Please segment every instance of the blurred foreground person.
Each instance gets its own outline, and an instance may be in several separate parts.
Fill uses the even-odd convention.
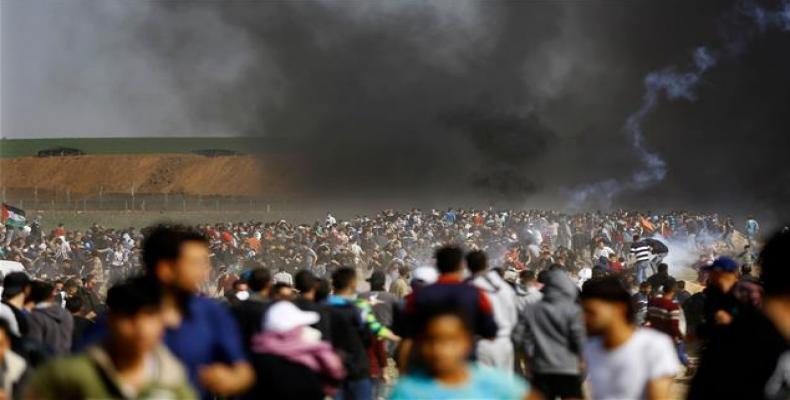
[[[688,395],[688,399],[768,399],[773,400],[790,398],[790,312],[790,232],[782,231],[771,238],[764,247],[759,260],[762,271],[761,277],[764,284],[764,294],[761,311],[750,307],[739,309],[739,313],[732,315],[731,323],[719,329],[716,335],[712,336],[703,353],[698,371],[692,382]]]
[[[492,307],[494,317],[497,327],[497,337],[492,340],[482,340],[477,343],[476,354],[481,363],[497,368],[504,372],[514,373],[514,350],[511,336],[518,319],[516,294],[512,287],[493,269],[489,269],[486,254],[481,251],[473,251],[466,255],[467,267],[472,275],[468,281],[487,295]]]
[[[416,290],[406,298],[401,329],[404,339],[399,350],[398,359],[399,368],[403,371],[407,369],[410,361],[415,359],[415,355],[410,354],[413,340],[417,333],[417,323],[420,319],[423,312],[438,307],[454,306],[463,311],[467,319],[472,322],[475,337],[492,340],[496,338],[498,329],[493,313],[492,307],[487,295],[477,288],[463,281],[463,264],[464,254],[460,248],[453,246],[444,246],[436,251],[435,256],[437,269],[440,274],[436,282]]]
[[[158,284],[145,278],[137,278],[131,281],[117,285],[109,290],[107,301],[108,310],[107,321],[108,335],[102,343],[87,348],[84,353],[66,358],[59,359],[44,366],[32,377],[27,397],[35,399],[101,399],[118,398],[129,399],[196,398],[196,394],[191,387],[184,368],[162,343],[165,325],[162,315],[162,291]]]
[[[610,277],[586,281],[581,296],[587,332],[590,337],[585,346],[584,353],[588,369],[592,399],[638,399],[663,400],[668,398],[673,377],[679,372],[679,364],[675,346],[667,335],[651,329],[634,326],[634,305],[628,292],[618,279]]]
[[[148,276],[152,277],[161,284],[164,290],[163,301],[164,316],[168,329],[165,336],[166,345],[186,367],[191,380],[199,389],[203,398],[210,397],[209,392],[224,396],[239,394],[246,390],[254,381],[254,371],[245,357],[238,326],[229,311],[213,300],[198,296],[198,290],[208,277],[210,267],[208,243],[202,234],[183,227],[157,226],[150,231],[143,245],[143,259]]]
[[[18,398],[19,388],[23,384],[28,371],[28,365],[24,358],[11,350],[12,333],[8,323],[5,319],[0,319],[0,369],[3,373],[0,377],[0,399],[11,399]]]
[[[526,325],[526,330],[534,349],[529,368],[533,374],[533,384],[539,389],[546,399],[583,399],[581,369],[581,358],[584,339],[585,335],[581,309],[577,302],[578,289],[565,272],[558,269],[546,271],[544,276],[543,299],[537,303],[526,307],[523,320]]]
[[[704,307],[704,320],[701,332],[703,339],[711,339],[721,333],[733,320],[735,316],[745,313],[753,313],[762,301],[762,287],[753,282],[741,281],[738,275],[739,268],[736,261],[726,256],[722,256],[715,259],[712,264],[702,269],[708,272],[707,286],[703,292],[705,296]]]
[[[345,374],[342,361],[333,351],[330,344],[322,340],[320,331],[311,327],[319,321],[320,316],[317,312],[303,311],[289,301],[280,301],[270,306],[265,316],[264,331],[253,338],[252,347],[252,361],[257,373],[257,379],[254,388],[243,398],[256,399],[323,399],[334,394],[339,383]]]
[[[425,310],[417,322],[414,349],[418,354],[422,362],[420,367],[415,367],[405,376],[401,377],[395,386],[391,396],[392,400],[469,399],[505,400],[522,399],[539,399],[539,395],[530,389],[529,385],[519,377],[490,367],[470,362],[469,357],[474,349],[474,324],[464,310],[438,308],[433,310]]]

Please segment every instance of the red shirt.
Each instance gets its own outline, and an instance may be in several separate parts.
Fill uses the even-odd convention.
[[[682,339],[682,334],[679,329],[680,315],[680,306],[674,300],[661,297],[655,297],[649,301],[647,315],[646,319],[647,325],[670,336],[677,341]]]

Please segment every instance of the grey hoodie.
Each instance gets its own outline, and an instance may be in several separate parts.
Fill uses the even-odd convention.
[[[71,347],[73,328],[73,317],[68,311],[53,303],[50,303],[46,305],[42,304],[33,309],[29,316],[29,327],[28,338],[44,345],[46,349],[56,356],[69,354]]]
[[[554,270],[545,274],[543,297],[541,301],[526,308],[524,319],[528,334],[534,347],[534,356],[532,366],[533,372],[543,374],[571,374],[575,375],[580,373],[579,362],[585,335],[581,308],[577,302],[578,289],[567,275],[563,271]]]

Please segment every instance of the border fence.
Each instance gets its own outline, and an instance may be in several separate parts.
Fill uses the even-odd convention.
[[[106,193],[100,187],[93,193],[81,193],[73,192],[68,189],[57,190],[32,188],[27,189],[0,187],[0,194],[2,201],[23,209],[59,211],[179,211],[187,212],[206,211],[271,211],[273,207],[281,209],[289,201],[281,199],[241,196],[207,195],[189,195],[181,193],[137,193],[133,190],[127,193]]]

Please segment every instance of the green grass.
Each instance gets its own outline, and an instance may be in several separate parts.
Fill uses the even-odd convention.
[[[138,138],[60,138],[38,139],[0,139],[0,158],[35,156],[39,150],[55,147],[67,147],[79,149],[88,154],[124,154],[147,153],[173,153],[188,152],[205,149],[221,149],[237,151],[243,153],[249,153],[253,151],[276,152],[282,149],[283,141],[275,138],[221,137],[142,137]]]

